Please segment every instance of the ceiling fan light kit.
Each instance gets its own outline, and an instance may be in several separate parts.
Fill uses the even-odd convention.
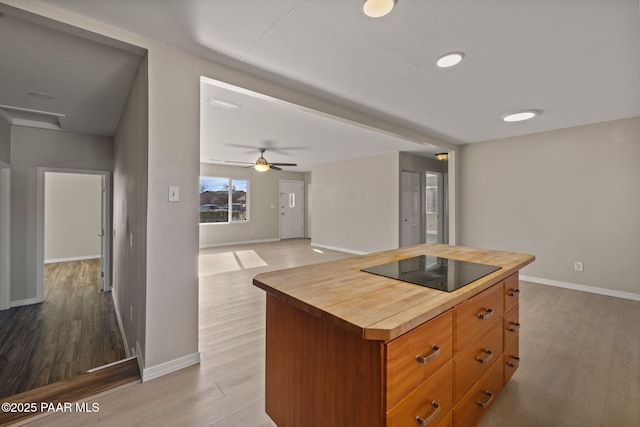
[[[254,166],[254,169],[259,172],[265,172],[269,170],[270,166],[266,159],[265,158],[261,156],[256,162]]]
[[[233,161],[226,160],[225,162],[230,163],[238,163],[251,164],[247,167],[253,167],[256,171],[261,172],[265,172],[271,170],[271,169],[280,171],[283,169],[278,166],[288,166],[295,167],[298,165],[295,163],[269,163],[264,157],[265,148],[259,148],[260,156],[255,162]]]

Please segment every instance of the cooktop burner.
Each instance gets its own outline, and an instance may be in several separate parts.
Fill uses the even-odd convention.
[[[362,271],[399,280],[447,292],[452,292],[476,280],[500,269],[501,267],[486,264],[422,255],[364,269]]]

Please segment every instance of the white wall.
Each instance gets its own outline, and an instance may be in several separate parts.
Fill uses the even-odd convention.
[[[200,224],[200,247],[214,246],[242,242],[248,242],[270,240],[276,240],[280,238],[279,187],[280,179],[304,181],[304,173],[271,170],[265,173],[258,172],[251,168],[237,167],[221,165],[200,164],[200,176],[226,177],[237,179],[249,179],[249,221],[227,224]]]
[[[195,57],[191,54],[161,43],[149,43],[149,145],[148,149],[147,246],[146,347],[145,363],[152,366],[184,357],[199,361],[198,344],[198,289],[199,159],[200,133],[199,120],[200,80],[194,69]],[[168,202],[168,186],[178,186],[180,190],[180,202]]]
[[[36,296],[37,207],[37,181],[38,167],[46,167],[112,171],[113,145],[111,138],[101,137],[48,130],[11,126],[11,300],[13,304],[33,303]]]
[[[57,262],[93,258],[99,258],[101,253],[101,239],[98,235],[101,229],[101,199],[102,177],[98,175],[85,175],[81,174],[46,172],[45,177],[45,196],[44,219],[45,223],[44,238],[44,256],[45,262]]]
[[[148,104],[148,60],[143,57],[133,81],[114,139],[113,211],[113,290],[114,302],[119,313],[128,356],[136,355],[136,344],[142,352],[139,356],[144,360],[146,320],[146,280],[147,196]]]
[[[336,248],[357,253],[367,253],[397,248],[399,244],[399,152],[324,165],[312,168],[313,184],[312,201],[313,209],[311,215],[313,226],[312,244],[325,247]]]
[[[536,256],[536,261],[522,271],[523,275],[555,281],[640,295],[640,191],[638,187],[640,180],[640,117],[463,146],[461,154],[461,229],[463,245],[530,253]],[[574,272],[574,261],[583,261],[584,272]]]
[[[0,310],[4,310],[10,308],[10,272],[11,268],[10,255],[10,237],[11,233],[10,214],[10,168],[4,167],[0,163]]]
[[[0,116],[0,162],[7,164],[11,163],[10,162],[10,127],[8,123]]]
[[[10,241],[11,227],[9,218],[10,216],[10,169],[8,168],[10,161],[10,127],[4,119],[0,117],[0,310],[4,310],[10,308]]]

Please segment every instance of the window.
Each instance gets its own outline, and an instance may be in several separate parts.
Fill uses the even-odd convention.
[[[216,177],[200,177],[200,223],[220,223],[243,222],[247,222],[248,191],[249,181],[247,180]]]

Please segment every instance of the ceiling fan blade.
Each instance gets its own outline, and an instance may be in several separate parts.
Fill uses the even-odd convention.
[[[275,164],[270,164],[270,169],[281,171],[282,169],[276,166],[273,165]]]
[[[247,164],[251,164],[251,165],[255,164],[255,162],[251,162],[237,161],[225,161],[227,160],[223,161],[226,163],[230,163]]]
[[[270,163],[270,165],[281,166],[297,166],[297,164],[293,163]]]

